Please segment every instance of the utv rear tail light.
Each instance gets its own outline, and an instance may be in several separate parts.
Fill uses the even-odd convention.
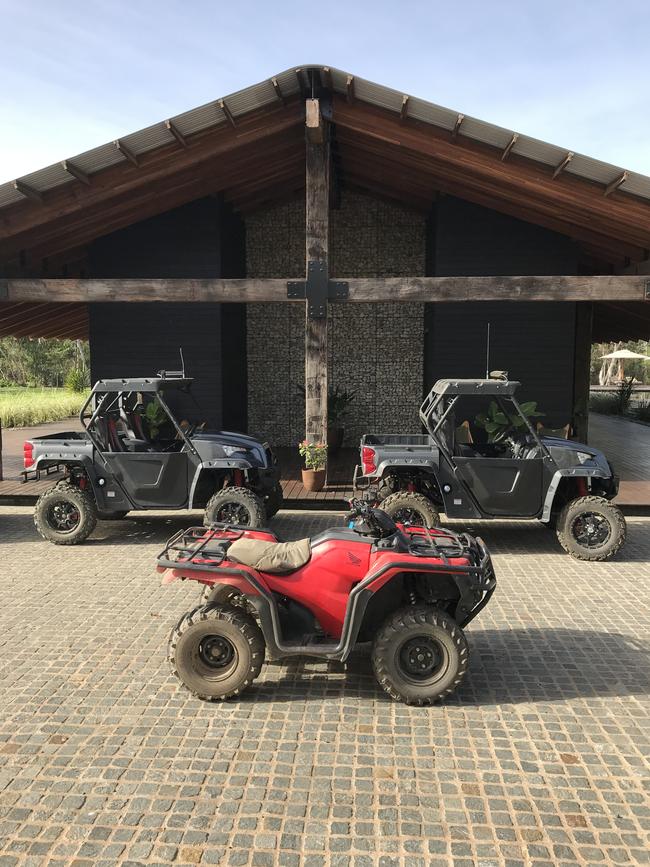
[[[33,452],[33,445],[30,441],[25,441],[23,447],[24,467],[28,468],[34,465]]]
[[[375,450],[369,447],[362,447],[362,462],[364,475],[373,475],[377,469],[375,461],[376,455]]]

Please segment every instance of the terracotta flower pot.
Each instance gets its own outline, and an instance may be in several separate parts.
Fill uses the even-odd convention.
[[[314,492],[321,491],[325,484],[326,473],[325,469],[314,470],[312,469],[302,469],[302,482],[305,489],[310,492]]]

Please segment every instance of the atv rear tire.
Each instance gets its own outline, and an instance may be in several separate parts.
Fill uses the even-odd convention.
[[[433,503],[425,495],[407,491],[400,491],[390,495],[378,504],[378,508],[387,513],[396,523],[400,523],[406,526],[414,526],[433,527],[440,526],[440,515]]]
[[[239,609],[246,611],[253,616],[255,616],[254,608],[248,603],[247,597],[239,593],[232,588],[228,588],[221,585],[216,586],[208,585],[204,585],[200,593],[199,602],[200,605],[230,605]]]
[[[96,527],[98,514],[96,503],[92,494],[67,482],[59,482],[39,497],[36,504],[34,514],[34,522],[37,530],[44,539],[59,545],[73,545],[84,541]]]
[[[204,605],[186,614],[172,631],[168,646],[168,658],[173,674],[196,696],[204,700],[223,700],[242,693],[259,674],[264,660],[265,645],[261,631],[251,616],[240,609],[229,605]]]
[[[452,693],[461,683],[468,667],[469,649],[463,632],[453,619],[440,609],[425,604],[400,609],[390,616],[380,628],[372,647],[372,663],[376,679],[382,688],[395,700],[419,706],[427,705]]]
[[[263,501],[254,493],[246,488],[238,487],[225,487],[211,497],[206,506],[204,520],[206,526],[219,522],[251,528],[258,528],[266,526],[266,511]]]
[[[564,550],[576,559],[590,561],[603,561],[613,556],[623,545],[626,539],[626,522],[621,510],[606,499],[596,496],[585,496],[574,499],[563,507],[558,517],[556,530],[558,539]]]

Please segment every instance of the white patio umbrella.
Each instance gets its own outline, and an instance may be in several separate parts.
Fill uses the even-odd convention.
[[[624,380],[624,365],[626,360],[639,359],[650,360],[650,356],[625,349],[619,349],[605,355],[601,356],[601,359],[618,359],[619,379]]]

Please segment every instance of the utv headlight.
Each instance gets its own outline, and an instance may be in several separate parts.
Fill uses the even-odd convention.
[[[241,447],[224,445],[222,446],[225,456],[230,457],[236,455],[243,455],[247,453],[247,449]]]
[[[594,454],[584,452],[578,451],[577,456],[579,463],[582,465],[594,459]]]

